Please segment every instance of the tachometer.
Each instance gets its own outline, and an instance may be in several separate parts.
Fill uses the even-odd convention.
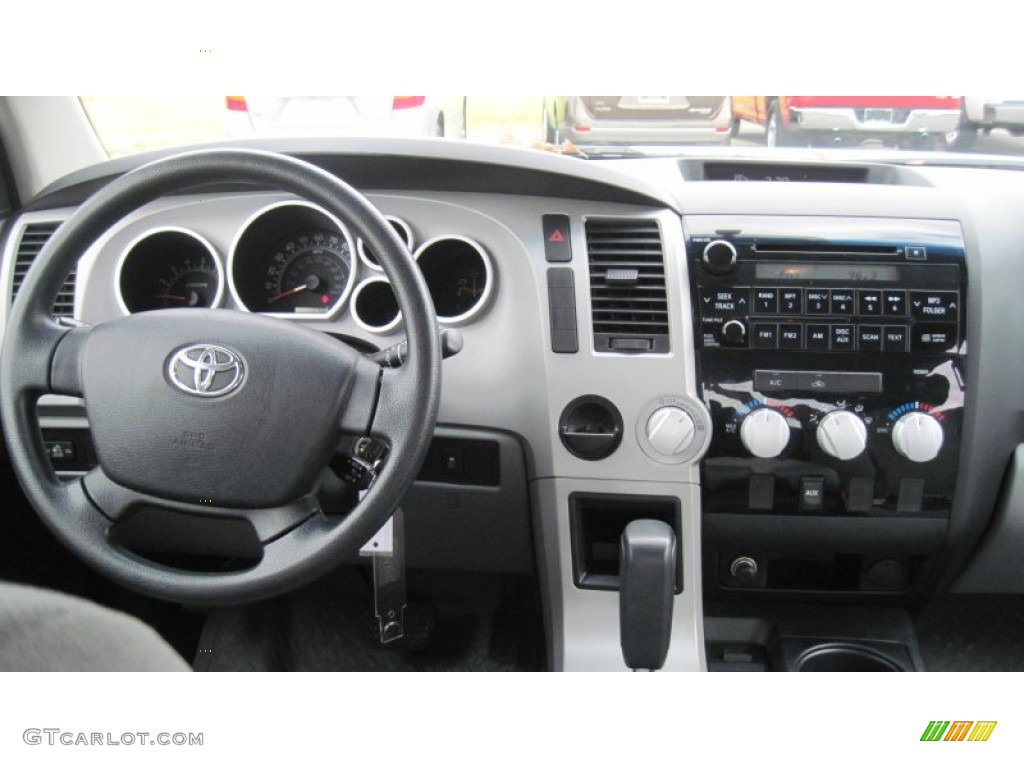
[[[130,314],[149,310],[184,307],[211,307],[219,305],[223,290],[222,268],[215,249],[208,241],[195,233],[184,229],[165,228],[148,232],[132,242],[123,255],[118,272],[117,292],[123,311]]]

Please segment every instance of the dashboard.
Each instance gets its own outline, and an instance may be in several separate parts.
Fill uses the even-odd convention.
[[[880,159],[725,155],[587,162],[503,148],[395,140],[383,151],[375,143],[309,141],[260,145],[307,159],[359,188],[386,217],[423,272],[441,326],[460,329],[465,349],[444,363],[439,428],[425,469],[411,494],[410,560],[424,566],[535,573],[541,582],[550,665],[556,669],[623,669],[618,628],[618,540],[630,520],[652,517],[670,525],[680,546],[668,669],[696,670],[715,665],[710,647],[734,631],[718,615],[762,616],[780,603],[913,606],[939,590],[1024,591],[1024,574],[1017,563],[1024,513],[1002,487],[1024,433],[1024,358],[1020,344],[1024,176],[1014,171],[890,163]],[[402,320],[390,284],[372,252],[340,221],[315,205],[271,190],[213,186],[154,201],[113,227],[83,255],[56,310],[88,324],[161,308],[202,306],[256,312],[308,325],[371,352],[403,340]],[[89,194],[139,161],[122,160],[75,174],[38,195],[6,230],[0,285],[11,297],[46,238]],[[92,465],[87,408],[78,400],[47,396],[39,408],[53,467],[70,478]]]

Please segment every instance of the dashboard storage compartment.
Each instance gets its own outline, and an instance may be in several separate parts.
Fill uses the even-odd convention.
[[[619,586],[620,554],[620,540],[627,525],[635,520],[648,519],[664,522],[672,528],[678,542],[682,542],[682,517],[678,499],[665,497],[574,493],[570,496],[569,503],[574,582],[576,586],[584,589],[617,590]],[[675,591],[678,595],[683,589],[683,558],[678,556]],[[682,552],[683,548],[680,544],[677,551]]]

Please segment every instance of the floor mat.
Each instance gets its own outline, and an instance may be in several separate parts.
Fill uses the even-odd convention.
[[[539,613],[528,586],[496,577],[469,575],[410,574],[410,599],[406,614],[406,638],[383,647],[378,641],[371,586],[364,572],[347,568],[293,594],[257,604],[213,611],[206,621],[194,663],[196,671],[519,671],[540,669],[542,641]]]
[[[1024,595],[951,595],[935,600],[915,622],[921,651],[929,671],[1024,671]]]

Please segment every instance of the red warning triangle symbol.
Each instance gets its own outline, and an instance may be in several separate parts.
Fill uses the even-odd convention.
[[[549,237],[547,242],[556,243],[564,243],[565,239],[560,230],[555,229]]]

